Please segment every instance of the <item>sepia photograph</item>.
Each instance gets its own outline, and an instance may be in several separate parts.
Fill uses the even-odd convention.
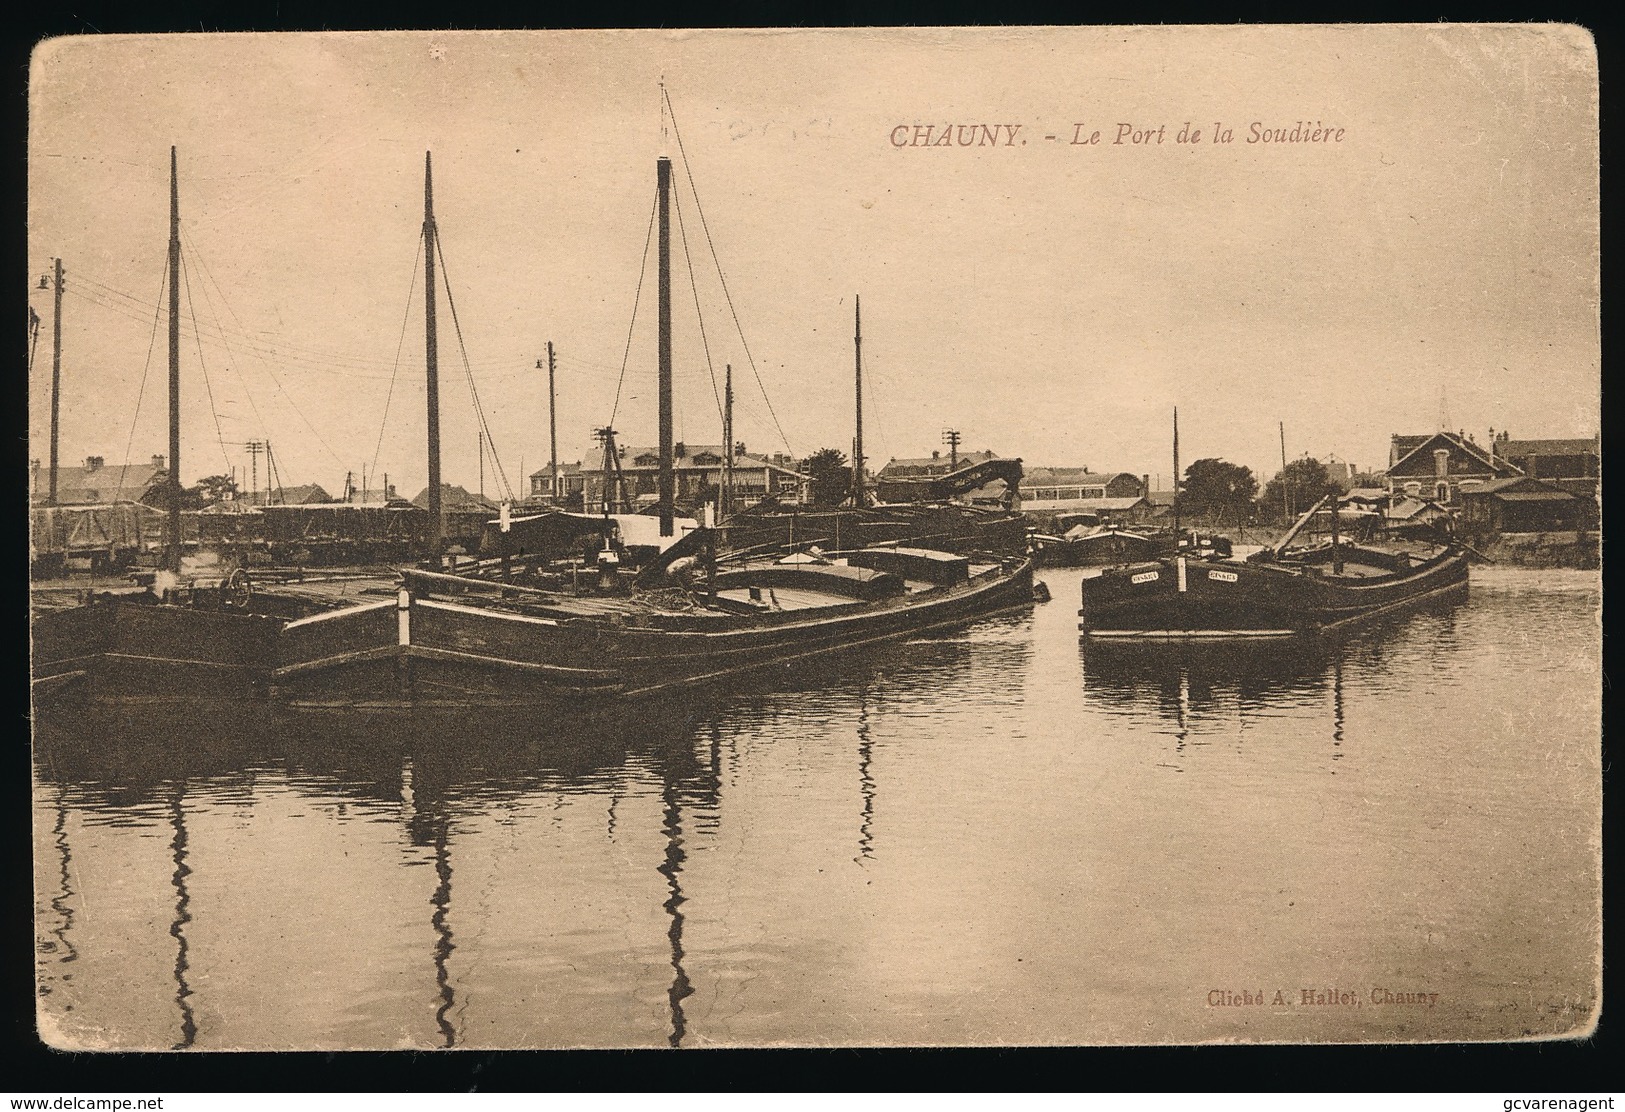
[[[278,1051],[1492,1043],[1589,1038],[1602,1011],[1602,733],[1599,84],[1592,34],[1571,24],[1350,25],[114,34],[43,40],[28,74],[26,315],[35,1029],[58,1051]]]

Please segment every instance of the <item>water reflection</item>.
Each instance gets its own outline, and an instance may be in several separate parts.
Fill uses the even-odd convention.
[[[1318,640],[1272,642],[1140,644],[1080,641],[1085,692],[1105,708],[1153,715],[1171,723],[1179,734],[1187,733],[1217,704],[1228,698],[1245,707],[1300,705],[1324,684],[1325,668],[1334,647]]]
[[[869,724],[868,691],[860,690],[857,732],[859,740],[858,751],[858,765],[860,792],[863,802],[859,827],[858,854],[853,860],[859,863],[873,859],[873,838],[871,828],[874,813],[875,783],[870,771],[873,742]]]
[[[361,865],[300,856],[329,854],[294,825],[317,812],[340,824],[322,826],[335,837],[345,823],[385,824],[401,831],[395,866],[431,866],[434,881],[422,891],[429,912],[415,922],[430,931],[418,967],[431,1002],[421,1018],[438,1047],[465,1046],[472,971],[485,949],[465,926],[486,931],[485,905],[458,913],[459,860],[471,849],[485,866],[491,811],[542,795],[605,797],[599,825],[606,839],[641,854],[660,887],[653,905],[665,922],[667,1044],[680,1047],[690,1033],[694,985],[685,964],[686,880],[694,840],[718,836],[725,783],[738,773],[740,736],[765,737],[792,715],[857,741],[857,860],[874,859],[873,723],[879,689],[905,693],[903,703],[939,682],[944,672],[966,679],[964,699],[988,699],[968,677],[1019,670],[1029,647],[1008,639],[1006,622],[985,642],[963,637],[921,640],[900,653],[870,653],[760,680],[727,693],[535,716],[472,708],[374,712],[295,711],[259,703],[182,703],[42,709],[35,733],[36,775],[54,796],[58,889],[47,905],[55,921],[40,936],[60,962],[73,961],[78,897],[70,880],[76,813],[89,825],[140,834],[158,824],[167,826],[173,1014],[179,1031],[161,1044],[183,1050],[229,1037],[213,1029],[216,1010],[231,1008],[230,988],[212,973],[223,954],[213,943],[222,928],[250,941],[263,924],[222,921],[233,909],[220,903],[244,866],[229,846],[254,847],[229,831],[247,829],[256,808],[269,808],[270,827],[273,880],[304,892],[293,929],[340,929],[318,876],[352,876]],[[655,847],[628,820],[628,799],[641,817],[651,790],[658,806]],[[133,852],[138,843],[99,840],[100,868]],[[198,821],[205,825],[202,843],[228,846],[197,873]],[[200,1014],[193,1005],[200,976],[222,999]],[[200,914],[210,929],[202,951],[192,936]]]
[[[1527,829],[1582,829],[1594,780],[1595,729],[1546,708],[1584,704],[1595,684],[1586,598],[1506,592],[1460,614],[1417,615],[1344,644],[1215,652],[1079,650],[1074,616],[1059,608],[814,669],[778,669],[758,684],[619,710],[300,713],[258,707],[144,708],[41,718],[35,725],[40,1027],[59,1046],[224,1048],[777,1045],[828,1042],[893,1045],[1163,1037],[1208,1041],[1237,1035],[1197,1001],[1217,967],[1316,969],[1321,941],[1334,936],[1396,978],[1420,966],[1478,970],[1483,938],[1496,937],[1500,980],[1550,978],[1548,952],[1585,932],[1527,894],[1592,882],[1582,839],[1528,837]],[[1463,974],[1449,984],[1469,1008],[1512,998]],[[1424,882],[1427,906],[1395,913],[1391,892]],[[1362,1013],[1316,1036],[1369,1038]],[[1277,1016],[1259,1036],[1305,1038]],[[1488,1004],[1475,1031],[1504,1036]]]
[[[671,919],[667,934],[670,948],[673,979],[668,995],[671,1017],[670,1046],[679,1047],[686,1032],[686,1021],[682,1002],[694,992],[683,964],[684,953],[682,936],[684,919],[681,907],[685,901],[679,880],[686,857],[683,847],[682,818],[676,793],[669,781],[665,786],[662,833],[666,841],[665,858],[657,870],[666,880],[670,894],[662,906]]]
[[[193,992],[187,980],[189,945],[184,929],[192,920],[187,879],[192,872],[187,860],[188,842],[181,787],[177,786],[170,808],[173,835],[171,849],[174,866],[172,882],[175,892],[175,915],[168,932],[176,941],[174,976],[176,987],[176,1000],[180,1015],[180,1037],[171,1049],[185,1049],[193,1045],[197,1032],[196,1020],[190,1001]]]

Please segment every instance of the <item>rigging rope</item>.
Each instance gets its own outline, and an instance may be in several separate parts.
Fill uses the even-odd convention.
[[[394,388],[398,373],[415,289],[416,275],[423,256],[422,236],[417,239],[412,275],[409,282],[408,294],[394,366],[391,376],[378,438],[372,463],[372,472],[376,474],[383,439]],[[387,500],[387,489],[383,495]]]
[[[331,447],[315,426],[299,407],[269,362],[262,362],[263,367],[272,380],[277,389],[283,396],[294,411],[310,430],[317,440],[339,465],[343,467],[343,461]],[[201,330],[197,327],[194,313],[194,335],[201,340]],[[222,289],[221,294],[224,302],[224,293]],[[232,310],[227,303],[228,312]]]
[[[688,182],[695,201],[695,205],[719,278],[720,283],[742,345],[758,386],[762,393],[775,426],[789,453],[794,454],[789,441],[778,419],[745,338],[708,226],[698,195],[668,92],[662,87],[662,94]]]
[[[208,284],[203,284],[203,288],[206,306],[214,317],[217,329],[221,329],[221,344],[226,350],[227,358],[239,380],[259,426],[261,438],[269,440],[269,427],[262,416],[252,393],[243,374],[239,361],[233,359],[230,347],[225,341],[223,328],[220,324],[218,315],[210,298]],[[191,254],[193,259],[202,271],[207,283],[212,283],[220,296],[221,302],[229,313],[236,319],[235,313],[221,288],[183,228],[183,244]],[[229,474],[231,468],[228,462],[227,470]],[[194,326],[194,333],[199,330]]]
[[[217,439],[221,452],[226,474],[230,474],[231,466],[220,424],[218,409],[212,390],[212,383],[208,374],[202,351],[201,339],[197,343],[200,369],[204,378],[210,411],[217,433]],[[186,294],[188,309],[195,323],[196,316],[189,278],[189,270],[186,266],[185,258],[182,257],[181,264],[183,283]],[[171,459],[170,464],[172,468],[176,467],[175,461]]]
[[[158,306],[154,314],[149,346],[140,382],[125,453],[120,476],[120,491],[124,487],[128,469],[135,431],[137,425],[153,351],[155,346],[159,323],[162,313],[162,306],[168,280],[168,268],[166,263],[160,285],[157,301]]]
[[[726,421],[721,396],[719,391],[704,323],[692,260],[687,241],[679,195],[674,190],[673,195],[678,218],[680,238],[693,294],[699,331],[720,423]]]
[[[657,188],[655,200],[652,205],[638,282],[635,294],[631,320],[616,388],[615,398],[608,427],[613,427],[618,411],[634,331],[638,308],[641,298],[641,291],[647,272],[649,251],[652,240],[659,200]]]
[[[485,441],[490,447],[490,453],[509,502],[514,500],[513,490],[497,455],[489,425],[479,398],[471,368],[469,364],[449,279],[449,269],[445,263],[443,247],[438,234],[439,229],[435,229],[433,246],[441,262],[442,280],[447,292],[447,299],[464,364],[466,377],[477,421],[485,436]]]

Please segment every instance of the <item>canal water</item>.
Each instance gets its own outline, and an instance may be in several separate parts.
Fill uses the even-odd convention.
[[[34,805],[38,1014],[42,1035],[56,1047],[138,1049],[923,1045],[1503,1039],[1585,1031],[1600,1006],[1600,584],[1593,573],[1476,568],[1468,602],[1404,617],[1320,651],[1094,653],[1075,631],[1080,571],[1045,572],[1055,600],[1024,613],[725,691],[620,712],[293,713],[259,706],[151,707],[51,715],[36,724]]]

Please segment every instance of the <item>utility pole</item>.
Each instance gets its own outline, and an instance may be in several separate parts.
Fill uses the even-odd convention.
[[[547,341],[547,361],[549,393],[550,439],[550,493],[555,502],[560,498],[556,427],[556,390],[554,345],[551,341]]]
[[[64,284],[61,258],[54,259],[53,325],[53,353],[48,505],[56,505],[58,496],[59,450],[59,411],[61,356],[61,309]]]
[[[257,460],[260,453],[266,450],[266,443],[258,440],[252,440],[246,443],[245,447],[251,457],[251,505],[258,505],[257,464]]]
[[[942,434],[942,440],[950,447],[950,471],[957,471],[958,448],[961,441],[961,435],[959,431],[954,429],[943,429]]]
[[[484,497],[484,431],[482,429],[478,431],[478,444],[477,449],[479,460],[479,493],[482,501]]]

